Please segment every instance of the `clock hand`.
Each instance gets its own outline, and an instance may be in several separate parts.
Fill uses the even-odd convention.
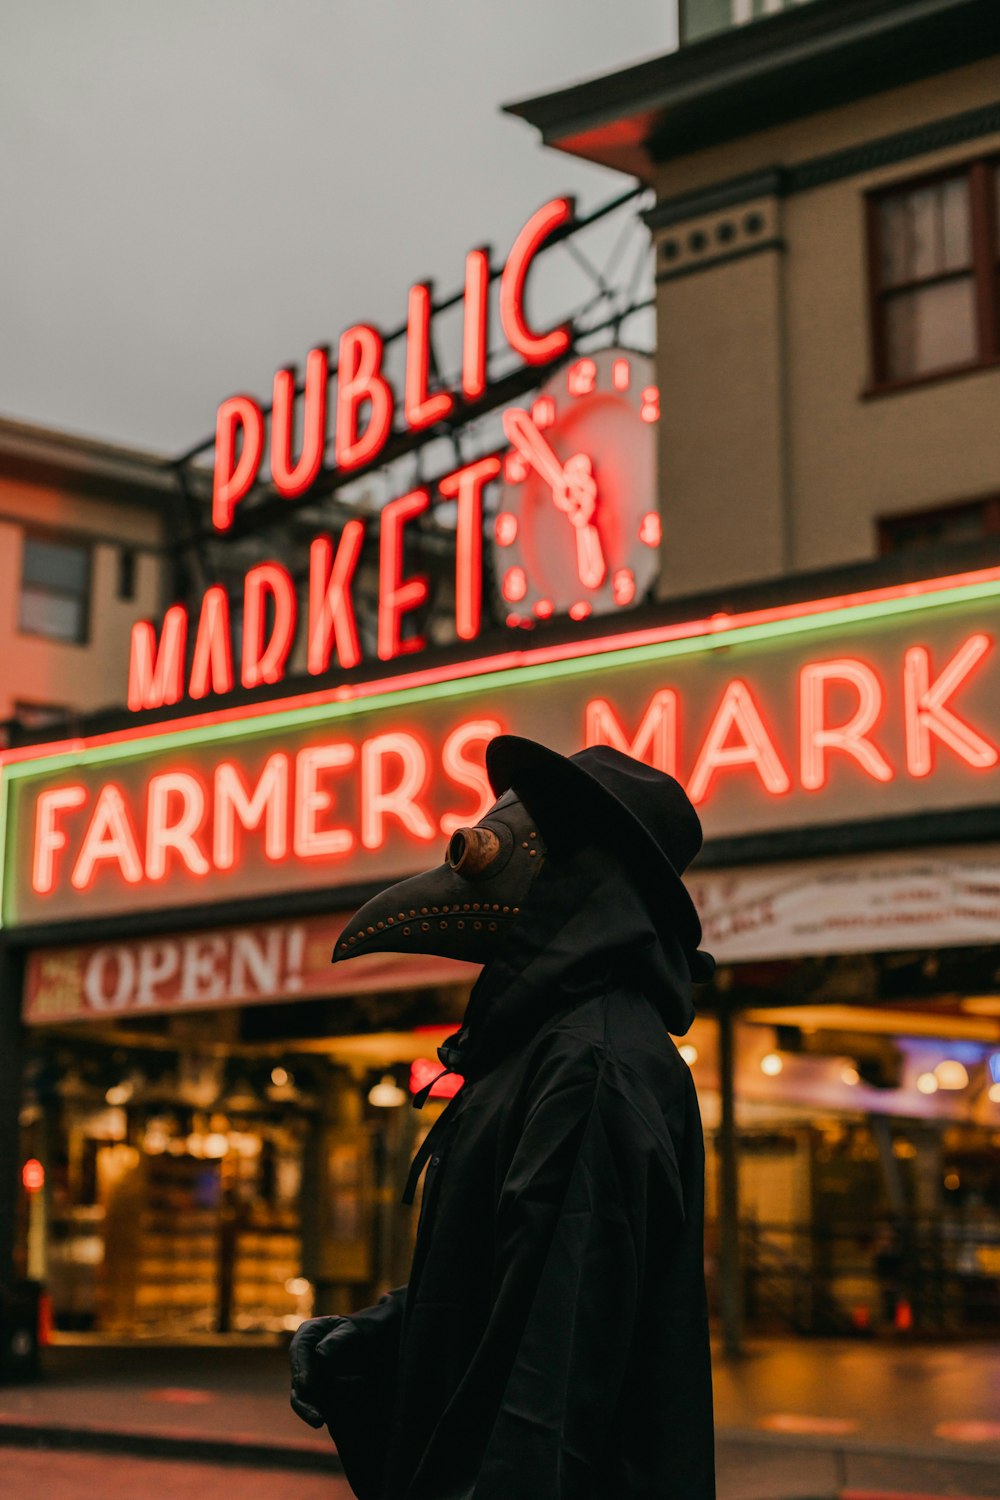
[[[597,490],[590,458],[583,454],[573,455],[564,467],[527,413],[516,407],[503,413],[503,426],[506,437],[550,486],[556,506],[567,514],[576,531],[577,563],[581,584],[592,589],[599,588],[606,577],[606,565],[597,528],[592,523],[597,500]]]

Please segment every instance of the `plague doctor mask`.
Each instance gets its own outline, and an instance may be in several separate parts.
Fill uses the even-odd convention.
[[[333,962],[370,952],[426,953],[485,964],[501,949],[507,932],[518,916],[546,856],[545,844],[531,813],[513,790],[507,790],[476,825],[461,828],[451,835],[444,864],[391,886],[364,905],[345,927],[333,953]]]

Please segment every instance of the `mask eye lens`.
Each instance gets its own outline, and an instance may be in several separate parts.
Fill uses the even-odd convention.
[[[467,840],[464,832],[460,830],[453,834],[449,842],[446,859],[452,869],[457,870],[461,865],[467,853]]]

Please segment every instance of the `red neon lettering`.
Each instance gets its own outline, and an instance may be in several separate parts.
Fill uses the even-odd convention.
[[[446,813],[440,820],[440,830],[448,839],[459,828],[476,824],[496,801],[485,768],[485,746],[492,739],[503,732],[502,724],[493,720],[473,720],[460,725],[447,736],[442,749],[442,765],[447,775],[459,786],[471,790],[478,798],[477,807],[467,814]],[[464,753],[477,742],[483,747],[472,759]]]
[[[210,692],[227,693],[234,687],[229,625],[229,600],[225,589],[220,585],[212,585],[206,592],[203,598],[192,662],[189,686],[190,697],[198,699],[207,696]]]
[[[606,745],[646,762],[661,771],[676,776],[677,756],[677,693],[670,689],[663,689],[654,693],[646,709],[635,737],[630,741],[614,709],[605,699],[594,699],[585,706],[585,746]]]
[[[236,506],[250,490],[257,476],[264,447],[264,417],[260,407],[250,396],[240,395],[225,400],[218,409],[217,416],[212,504],[212,521],[217,530],[226,530],[231,526]],[[243,439],[238,461],[236,457],[237,429],[242,429]]]
[[[869,776],[883,783],[894,779],[895,772],[878,747],[866,737],[881,715],[883,700],[881,684],[871,667],[852,658],[805,665],[800,674],[800,737],[802,786],[808,790],[818,790],[827,784],[826,751],[838,750],[855,758]],[[825,722],[827,684],[833,682],[846,683],[857,692],[858,705],[852,717],[843,725],[829,727]]]
[[[304,392],[302,448],[298,462],[293,465],[291,455],[294,428],[295,372],[290,369],[279,370],[274,377],[271,429],[271,474],[277,492],[288,499],[299,496],[310,488],[320,471],[326,444],[326,410],[329,369],[328,353],[324,348],[314,348],[307,357]]]
[[[111,861],[117,864],[122,876],[127,882],[135,884],[142,880],[143,869],[135,833],[129,819],[124,796],[120,788],[113,784],[105,784],[100,793],[71,876],[73,888],[86,891],[93,884],[97,867],[101,863]]]
[[[335,557],[331,537],[324,535],[316,537],[310,546],[310,568],[307,671],[314,675],[326,672],[329,666],[332,645],[335,640],[339,664],[347,669],[360,663],[361,653],[350,589],[365,539],[365,522],[355,518],[347,522],[340,536]]]
[[[274,562],[266,562],[250,570],[245,577],[241,682],[245,687],[252,688],[264,683],[276,683],[282,678],[294,638],[297,610],[297,601],[294,581],[286,568]],[[268,596],[273,601],[274,615],[270,638],[264,643]]]
[[[246,830],[258,828],[261,822],[265,823],[264,850],[267,858],[277,862],[287,855],[289,756],[282,751],[268,757],[252,795],[248,790],[237,766],[229,762],[220,763],[215,772],[213,806],[213,855],[217,869],[232,869],[236,861],[236,821]]]
[[[146,846],[146,873],[150,880],[162,879],[166,873],[168,851],[173,850],[190,873],[201,877],[209,872],[209,862],[197,843],[195,836],[201,827],[205,813],[205,788],[196,776],[186,772],[168,772],[151,777],[148,790]],[[171,804],[180,802],[177,818],[171,818]]]
[[[501,465],[499,457],[489,456],[465,467],[440,480],[439,489],[442,496],[457,499],[456,554],[456,594],[455,607],[456,633],[460,639],[469,640],[478,636],[481,622],[482,584],[482,491],[485,484],[499,473]]]
[[[87,800],[87,790],[81,785],[70,785],[43,791],[39,794],[36,805],[35,828],[32,871],[32,887],[37,894],[46,894],[52,890],[55,882],[55,853],[67,846],[67,833],[56,825],[57,814],[84,806]]]
[[[431,289],[427,284],[415,284],[410,291],[408,305],[407,338],[404,395],[404,412],[407,423],[414,430],[420,430],[444,419],[453,410],[454,400],[449,392],[439,392],[432,396],[428,394],[430,354],[430,323],[432,311]]]
[[[423,513],[431,503],[428,489],[418,489],[391,501],[382,509],[380,527],[379,590],[377,632],[377,654],[382,661],[423,649],[426,641],[419,635],[401,640],[401,615],[424,604],[428,595],[427,576],[419,575],[406,580],[402,580],[403,546],[403,528],[406,522]]]
[[[775,795],[786,793],[792,784],[767,731],[747,684],[735,679],[727,687],[695,766],[688,790],[691,800],[696,803],[704,800],[715,771],[723,767],[749,765],[755,767],[767,791]],[[728,746],[724,743],[734,729],[740,735],[739,742]]]
[[[379,849],[386,841],[384,826],[386,817],[395,817],[413,837],[429,841],[437,836],[436,827],[416,799],[423,794],[428,780],[428,756],[424,747],[413,735],[402,733],[387,733],[365,740],[361,754],[361,809],[362,843],[370,850]],[[384,763],[391,756],[400,763],[400,775],[395,785],[387,788],[384,777]]]
[[[517,236],[501,276],[499,299],[500,318],[504,333],[512,349],[529,364],[544,364],[566,352],[570,345],[571,325],[567,322],[543,334],[536,334],[527,323],[524,307],[525,282],[531,263],[540,247],[549,236],[573,217],[573,201],[568,198],[558,198],[551,201],[535,212]]]
[[[932,736],[936,736],[968,764],[977,769],[984,769],[997,765],[998,749],[945,706],[946,700],[952,696],[994,644],[988,635],[977,633],[967,639],[932,685],[930,681],[930,652],[920,645],[906,651],[904,663],[904,700],[907,767],[915,778],[930,774],[934,764]]]
[[[293,842],[294,853],[300,858],[329,857],[348,853],[355,843],[353,833],[346,827],[322,829],[317,828],[317,814],[334,807],[334,794],[318,784],[320,771],[344,769],[354,763],[356,756],[355,747],[347,742],[307,747],[296,756],[296,791]]]
[[[186,606],[175,604],[165,612],[158,646],[154,624],[148,621],[140,621],[133,624],[131,633],[127,699],[128,708],[135,711],[157,708],[180,701],[183,695],[185,654],[188,622]]]
[[[464,302],[462,376],[462,391],[467,401],[477,401],[485,392],[487,381],[488,325],[488,302],[490,271],[488,250],[480,248],[469,252],[466,259]]]
[[[357,325],[346,330],[339,340],[335,442],[336,465],[343,470],[356,468],[374,459],[386,441],[391,428],[394,402],[391,388],[380,372],[383,346],[380,334],[368,325]],[[366,401],[370,404],[368,424],[364,432],[358,436],[359,407]]]

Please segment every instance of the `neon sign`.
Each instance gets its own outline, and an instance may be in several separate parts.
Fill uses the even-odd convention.
[[[700,807],[709,837],[975,804],[994,798],[1000,753],[1000,662],[992,624],[1000,594],[1000,569],[977,574],[521,651],[364,684],[338,686],[280,703],[225,710],[84,742],[8,752],[1,760],[5,828],[3,921],[13,924],[272,893],[276,867],[290,890],[378,878],[416,868],[464,822],[476,819],[491,801],[483,767],[484,745],[495,732],[529,732],[568,752],[586,743],[610,743],[680,777]]]
[[[495,535],[498,549],[508,548],[498,606],[510,625],[529,625],[565,610],[574,620],[641,600],[652,582],[659,543],[652,436],[643,429],[660,415],[649,360],[617,349],[585,357],[554,378],[528,411],[508,410],[504,423],[511,451],[487,454],[386,503],[378,518],[377,656],[384,661],[423,650],[425,643],[410,618],[428,602],[429,580],[405,570],[406,535],[433,506],[455,504],[454,635],[474,641],[482,627],[484,491],[498,477],[522,490],[506,504]],[[321,474],[331,435],[336,475],[355,475],[385,460],[388,443],[473,416],[487,394],[491,272],[488,252],[474,249],[466,258],[460,386],[453,390],[432,388],[430,339],[433,302],[427,283],[412,285],[408,296],[402,398],[383,369],[383,336],[369,324],[355,324],[340,336],[335,370],[325,349],[313,348],[306,359],[297,454],[294,450],[297,394],[295,370],[282,368],[274,377],[269,439],[263,406],[246,393],[230,397],[217,410],[211,516],[216,530],[227,533],[265,468],[276,493],[292,501],[309,491]],[[205,590],[193,620],[180,602],[168,608],[159,630],[148,620],[133,625],[126,703],[134,711],[150,711],[181,702],[274,684],[284,677],[300,625],[300,604],[294,579],[278,561],[253,567],[244,578],[239,655],[236,660],[229,596],[218,584]],[[311,541],[304,619],[306,671],[315,677],[362,663],[353,589],[371,521],[350,519],[336,538],[322,533]],[[572,200],[558,197],[537,210],[520,231],[499,274],[498,317],[506,344],[527,369],[547,368],[567,354],[572,341],[568,323],[541,332],[530,325],[524,296],[531,265],[542,247],[573,220]],[[554,531],[539,505],[539,480],[564,519]],[[575,556],[574,587],[567,592],[560,579]]]

